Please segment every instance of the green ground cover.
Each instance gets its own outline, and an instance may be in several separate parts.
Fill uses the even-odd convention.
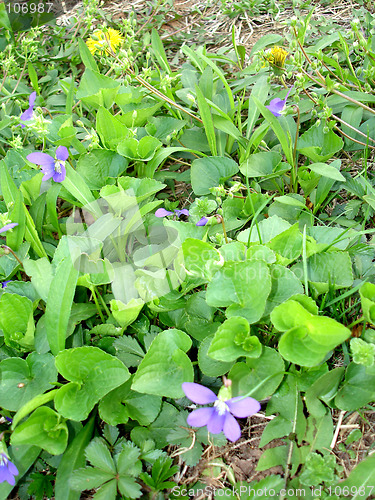
[[[199,20],[191,31],[165,25],[181,22],[181,11],[166,2],[148,3],[119,18],[92,0],[56,20],[34,11],[29,1],[20,13],[9,13],[9,4],[0,3],[1,50],[0,113],[0,498],[72,500],[76,499],[191,498],[375,498],[375,457],[373,453],[375,384],[375,12],[366,2],[340,6],[351,18],[345,21],[322,14],[322,8],[333,9],[332,3],[235,1],[190,7]],[[236,468],[242,452],[257,459],[241,476]],[[263,16],[280,21],[280,30],[262,28]],[[222,21],[229,30],[226,41],[214,36]]]

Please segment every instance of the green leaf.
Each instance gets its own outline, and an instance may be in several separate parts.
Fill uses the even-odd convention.
[[[363,313],[364,318],[370,323],[375,324],[375,284],[369,283],[364,283],[359,290],[359,293],[361,298],[361,302]]]
[[[70,257],[66,257],[59,262],[49,288],[45,317],[45,323],[48,342],[52,353],[56,355],[60,351],[64,349],[67,329],[73,301],[78,275],[78,270],[74,267]]]
[[[331,287],[335,290],[351,286],[353,282],[352,263],[348,252],[333,251],[329,252],[324,252],[313,255],[307,259],[307,279],[314,287],[318,294],[325,293]],[[303,263],[301,261],[292,267],[293,272],[303,281],[305,278],[304,274]]]
[[[186,353],[191,347],[192,342],[189,336],[179,330],[172,329],[161,332],[156,336],[144,358],[141,362],[133,379],[132,389],[137,392],[175,398],[183,397],[183,392],[181,386],[183,382],[193,381],[193,368],[190,360]]]
[[[60,415],[48,407],[44,406],[37,409],[29,416],[27,420],[18,425],[16,429],[13,431],[11,441],[13,445],[18,445],[29,444],[39,446],[48,452],[54,455],[59,455],[63,453],[66,447],[68,438],[68,431],[66,423],[62,420]]]
[[[113,316],[118,323],[123,329],[127,327],[136,320],[138,316],[144,305],[144,301],[140,298],[136,299],[132,298],[126,305],[120,300],[111,300],[110,305]]]
[[[103,105],[108,110],[113,104],[116,96],[120,88],[120,84],[115,80],[109,77],[107,77],[94,70],[87,68],[82,77],[76,96],[77,99],[81,99],[85,103],[98,108]]]
[[[326,134],[323,132],[324,126],[322,122],[317,128],[314,124],[299,137],[297,145],[298,151],[315,162],[325,162],[344,147],[344,141],[331,130]]]
[[[5,343],[11,346],[21,346],[30,350],[34,347],[34,334],[35,328],[33,316],[33,304],[29,298],[15,294],[9,293],[3,293],[0,298],[0,327],[3,331]]]
[[[119,143],[127,138],[129,131],[127,127],[111,113],[106,109],[104,107],[100,107],[97,113],[96,118],[96,129],[103,143],[107,148],[116,152]]]
[[[132,380],[129,380],[103,397],[99,404],[99,415],[105,422],[113,426],[128,422],[129,417],[133,420],[138,421],[140,425],[147,426],[156,418],[160,411],[162,401],[161,397],[147,394],[141,394],[131,389]]]
[[[347,411],[356,410],[364,406],[368,403],[373,401],[375,397],[375,371],[374,367],[366,367],[362,365],[358,365],[353,362],[347,366],[344,384],[338,392],[335,398],[335,404],[339,409]]]
[[[76,170],[82,177],[86,183],[89,189],[96,190],[100,189],[107,184],[107,178],[116,178],[126,170],[129,162],[122,156],[112,151],[101,149],[96,149],[84,155],[81,155],[78,161]]]
[[[195,89],[196,91],[198,108],[202,119],[206,135],[210,148],[211,153],[213,157],[217,156],[217,148],[215,132],[213,121],[211,114],[210,107],[205,98],[200,88],[196,85]]]
[[[318,162],[319,163],[315,163],[308,165],[308,168],[312,171],[317,174],[337,181],[344,182],[346,181],[345,177],[341,174],[339,170],[332,166],[327,164]]]
[[[212,377],[217,377],[221,376],[225,374],[230,370],[233,365],[233,362],[228,362],[219,361],[208,356],[208,351],[210,347],[213,337],[213,335],[207,335],[204,339],[199,345],[198,354],[198,363],[199,367],[203,374]]]
[[[209,348],[208,355],[217,360],[227,362],[234,361],[240,357],[258,358],[261,354],[262,350],[262,346],[257,336],[250,336],[250,326],[246,319],[234,316],[224,321],[224,322],[217,330]]]
[[[257,390],[251,393],[251,397],[261,400],[273,394],[281,382],[284,377],[284,362],[279,354],[276,350],[269,347],[263,346],[262,353],[259,358],[252,359],[248,358],[245,363],[236,363],[230,371],[228,377],[232,381],[233,393],[237,395],[245,395],[249,392],[249,388]]]
[[[226,312],[226,317],[239,316],[247,319],[250,324],[258,321],[263,315],[265,309],[266,301],[271,289],[271,280],[269,270],[267,264],[262,261],[251,260],[253,261],[235,262],[228,262],[216,273],[207,287],[206,300],[208,305],[216,307],[227,307]],[[259,283],[262,283],[262,288],[259,287]]]
[[[352,500],[355,500],[363,497],[372,492],[375,482],[375,455],[372,454],[360,462],[351,472],[348,478],[338,483],[337,485],[341,490],[349,488]]]
[[[260,221],[257,227],[253,227],[240,232],[237,237],[237,240],[246,244],[249,242],[260,242],[259,236],[261,239],[261,243],[267,243],[276,236],[282,233],[291,227],[291,224],[277,216],[278,215],[274,215],[266,219]]]
[[[281,155],[276,152],[259,152],[251,155],[245,162],[241,163],[239,168],[242,174],[249,178],[258,177],[264,177],[273,173],[274,169],[279,165],[282,159]]]
[[[158,62],[161,67],[166,73],[170,75],[171,71],[166,55],[163,45],[157,30],[153,27],[151,34],[151,45],[155,56]]]
[[[56,357],[56,366],[59,372],[64,378],[70,382],[59,389],[55,397],[55,407],[64,417],[74,420],[84,420],[98,401],[109,392],[123,383],[131,376],[128,371],[121,361],[107,353],[96,347],[86,346],[61,351]]]
[[[219,251],[213,247],[210,243],[193,238],[187,238],[182,245],[183,259],[184,257],[183,265],[188,276],[202,278],[208,281],[210,281],[215,273],[223,264],[223,259]]]
[[[98,488],[104,483],[108,481],[113,482],[116,488],[116,482],[114,479],[114,474],[106,472],[100,470],[95,467],[86,467],[73,471],[69,481],[69,485],[72,490],[79,491],[89,490],[94,488]],[[115,499],[114,495],[112,499]]]
[[[47,302],[48,293],[53,277],[53,273],[52,266],[47,258],[44,257],[35,261],[30,259],[25,260],[23,263],[25,271],[31,278],[31,281],[34,287],[42,299]]]
[[[93,415],[88,422],[74,438],[63,455],[57,470],[55,485],[55,500],[79,500],[81,496],[80,492],[77,492],[72,489],[70,485],[70,479],[74,471],[85,465],[86,459],[85,461],[84,451],[92,435],[94,427],[95,418]]]
[[[218,186],[236,174],[239,169],[237,164],[233,159],[217,156],[213,156],[211,157],[207,157],[194,160],[191,166],[191,181],[194,192],[198,196],[210,194],[210,188]]]
[[[50,354],[40,354],[33,352],[27,356],[26,360],[19,358],[8,358],[0,362],[1,381],[0,386],[0,406],[12,411],[17,411],[36,396],[43,393],[52,387],[57,380],[57,372],[54,363],[54,357]]]
[[[78,42],[80,54],[83,63],[86,67],[87,68],[97,72],[99,71],[95,60],[87,46],[85,42],[80,38],[78,38]]]
[[[102,438],[94,438],[87,447],[85,451],[85,455],[87,460],[95,467],[109,474],[115,475],[116,469],[113,459],[105,442]]]

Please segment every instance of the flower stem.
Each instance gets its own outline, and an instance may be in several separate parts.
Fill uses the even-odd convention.
[[[291,183],[290,188],[291,192],[295,192],[297,191],[298,183],[297,178],[298,180],[298,172],[297,151],[297,144],[299,136],[300,120],[300,111],[298,106],[294,105],[295,110],[296,109],[297,113],[297,117],[296,132],[293,153],[293,181],[291,175]]]
[[[216,219],[217,217],[218,222],[222,224],[223,230],[225,241],[227,244],[229,243],[227,235],[224,221],[223,217],[219,214],[216,214]]]
[[[11,248],[5,245],[1,245],[1,247],[5,252],[6,254],[10,252],[19,263],[23,268],[23,264],[22,262]]]

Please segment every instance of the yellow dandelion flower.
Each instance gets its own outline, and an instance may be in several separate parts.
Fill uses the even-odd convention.
[[[288,53],[284,48],[277,46],[275,46],[265,54],[265,57],[268,62],[272,65],[277,67],[278,68],[283,68],[285,63],[285,60],[288,54]]]
[[[92,55],[94,55],[97,51],[101,53],[105,52],[110,53],[109,46],[114,53],[117,47],[121,45],[123,41],[123,38],[118,30],[110,28],[104,32],[101,30],[95,30],[92,37],[87,40],[86,43]]]

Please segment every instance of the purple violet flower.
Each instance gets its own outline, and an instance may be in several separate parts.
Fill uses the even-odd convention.
[[[36,98],[36,93],[35,91],[30,94],[29,99],[29,108],[22,113],[20,117],[21,122],[22,121],[27,121],[25,122],[32,120],[33,114],[33,109]],[[25,124],[21,124],[21,128],[25,128]]]
[[[44,174],[43,181],[45,181],[51,178],[56,182],[62,182],[65,178],[66,174],[65,163],[69,155],[67,148],[64,146],[59,146],[56,151],[56,158],[54,158],[48,154],[39,152],[32,153],[27,156],[27,160],[33,163],[41,166],[41,170]]]
[[[290,88],[285,98],[286,99],[281,100],[280,98],[276,98],[271,100],[269,105],[265,106],[272,112],[273,115],[277,117],[281,116],[282,112],[286,106],[286,102],[289,95],[292,89],[292,87],[290,87]]]
[[[9,223],[7,224],[0,229],[0,233],[3,233],[9,230],[15,228],[13,227],[18,226],[18,223]]]
[[[202,217],[196,224],[196,226],[205,226],[207,224],[208,220],[206,217]]]
[[[9,283],[12,281],[10,280],[2,282],[1,283],[1,288],[3,289],[7,287],[8,283]]]
[[[14,486],[15,484],[15,478],[19,473],[19,472],[16,466],[10,461],[8,456],[3,452],[1,452],[0,455],[0,483],[4,482],[5,481],[9,483],[10,485]]]
[[[241,430],[239,425],[234,417],[241,418],[245,418],[257,413],[260,409],[260,403],[251,397],[238,397],[226,399],[222,396],[217,396],[214,392],[199,384],[187,382],[182,384],[182,388],[186,396],[192,401],[197,404],[205,404],[214,403],[213,407],[207,407],[198,409],[189,414],[186,422],[193,427],[200,427],[207,426],[208,431],[213,434],[218,434],[223,431],[228,440],[233,442],[239,439],[241,435]]]
[[[186,209],[182,209],[180,210],[176,209],[173,211],[169,211],[163,208],[156,209],[155,216],[160,218],[176,214],[178,216],[176,217],[181,217],[181,215],[189,216],[189,211]]]

